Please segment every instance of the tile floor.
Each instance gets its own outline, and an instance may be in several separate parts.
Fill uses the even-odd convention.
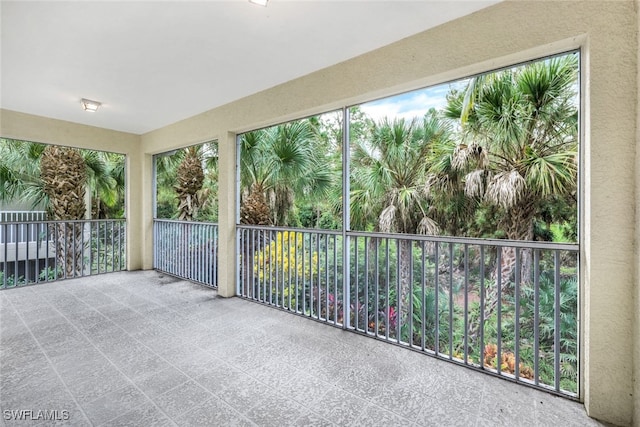
[[[350,426],[582,426],[601,425],[588,417],[580,404],[404,349],[237,298],[225,299],[217,297],[215,291],[152,271],[118,273],[0,291],[0,412],[3,425],[144,426]]]

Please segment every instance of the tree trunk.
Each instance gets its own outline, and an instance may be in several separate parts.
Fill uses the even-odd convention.
[[[49,197],[50,203],[49,210],[55,220],[82,220],[86,214],[85,195],[87,180],[86,165],[82,156],[78,150],[66,147],[48,146],[43,152],[40,164],[41,177],[44,191]],[[63,222],[56,224],[56,251],[57,263],[60,270],[56,273],[67,277],[74,277],[81,274],[83,267],[83,222],[75,223]]]
[[[65,222],[56,225],[57,238],[56,241],[56,256],[60,274],[65,278],[73,278],[81,275],[84,267],[84,261],[83,228],[84,223],[81,222],[77,223]]]
[[[520,279],[519,284],[526,284],[531,282],[531,270],[532,258],[530,249],[521,249],[517,251],[515,247],[504,246],[497,249],[500,253],[500,261],[496,266],[496,270],[493,275],[495,280],[493,286],[489,281],[490,289],[486,295],[483,313],[485,322],[493,315],[497,308],[498,302],[498,290],[500,290],[501,298],[512,293],[517,261],[516,255],[519,251]],[[501,226],[506,232],[508,240],[533,240],[533,228],[534,208],[531,197],[523,197],[524,201],[507,212]],[[470,326],[469,332],[473,342],[477,340],[480,326],[480,322]]]
[[[411,275],[412,263],[412,240],[398,239],[398,253],[399,273],[398,284],[399,282],[398,296],[397,296],[399,304],[396,320],[398,323],[397,328],[400,330],[402,324],[406,324],[412,314],[410,311],[410,299],[412,295],[412,279]],[[411,336],[412,332],[410,330],[408,338],[409,342],[411,342],[412,338]]]

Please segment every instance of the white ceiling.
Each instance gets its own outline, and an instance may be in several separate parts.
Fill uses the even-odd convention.
[[[398,1],[304,1],[271,0],[267,8],[241,0],[188,2],[184,1],[2,1],[0,5],[1,21],[1,108],[138,134],[150,131],[353,57],[494,4],[498,0]],[[96,113],[84,112],[79,104],[82,97],[103,102],[102,108]]]

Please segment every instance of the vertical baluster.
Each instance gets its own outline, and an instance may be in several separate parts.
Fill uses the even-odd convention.
[[[125,257],[124,254],[124,247],[123,240],[125,237],[125,221],[120,220],[119,223],[119,249],[118,253],[120,254],[119,265],[119,271],[122,271],[124,268]]]
[[[502,247],[497,245],[497,273],[496,275],[497,287],[497,346],[496,363],[497,373],[501,375],[502,345],[502,276],[501,272],[502,258]]]
[[[316,233],[316,254],[317,254],[316,258],[317,278],[316,282],[318,291],[316,297],[317,306],[317,310],[315,318],[320,319],[321,315],[321,275],[320,262],[321,258],[320,241],[322,237],[321,233]]]
[[[72,278],[77,276],[76,272],[78,268],[76,260],[77,258],[77,251],[76,230],[77,222],[73,221],[69,221],[71,222],[67,222],[67,230],[71,230],[70,235],[71,233],[72,247]]]
[[[435,330],[434,349],[435,353],[438,358],[440,354],[439,345],[440,327],[439,292],[439,248],[440,242],[436,241],[435,243],[434,254],[435,259],[434,266],[434,281],[435,293],[434,297],[435,303]]]
[[[480,290],[480,305],[479,312],[480,316],[478,330],[479,335],[480,351],[480,366],[484,368],[485,349],[484,332],[484,325],[485,321],[484,317],[485,303],[485,264],[484,245],[480,245],[480,284],[479,282]]]
[[[7,250],[9,240],[8,237],[8,229],[9,225],[6,223],[1,224],[3,233],[4,240],[1,241],[4,243],[4,248],[3,275],[3,280],[2,287],[4,290],[7,286],[7,283],[9,274],[8,261],[8,248]]]
[[[263,275],[264,281],[264,288],[263,297],[265,303],[270,303],[272,299],[271,292],[271,269],[272,261],[271,240],[272,230],[263,230],[264,241],[263,242],[264,264],[264,271]]]
[[[282,231],[275,231],[275,240],[274,244],[275,252],[274,256],[275,258],[275,282],[274,286],[275,290],[275,306],[279,306],[280,295],[279,292],[279,270],[280,272],[279,264],[279,260],[280,250],[281,250],[279,241],[281,236]]]
[[[324,291],[325,299],[324,303],[325,311],[325,321],[329,322],[329,309],[328,296],[330,292],[330,286],[329,263],[329,243],[332,236],[325,234],[324,236],[325,246],[325,250],[323,251],[325,258],[325,293]]]
[[[302,268],[302,284],[301,282],[302,290],[301,288],[302,294],[302,315],[306,315],[307,298],[306,293],[306,252],[305,252],[307,237],[307,232],[303,233],[302,244],[301,256]]]
[[[295,247],[294,257],[295,273],[295,309],[296,313],[300,312],[299,284],[298,251],[299,251],[298,244],[299,236],[303,234],[300,232],[296,232],[294,237]]]
[[[19,267],[18,269],[19,264],[18,259],[19,261],[19,238],[18,234],[19,232],[18,227],[18,223],[14,223],[13,225],[14,231],[15,237],[16,235],[15,243],[15,247],[14,270],[14,287],[17,287],[19,284]]]
[[[421,326],[420,330],[421,338],[421,350],[425,352],[425,336],[427,331],[426,328],[426,276],[425,278],[426,270],[425,266],[426,262],[426,242],[422,240],[421,245],[421,280]]]
[[[157,240],[155,251],[156,252],[157,268],[161,271],[165,271],[164,256],[164,246],[166,242],[166,232],[164,226],[165,224],[159,220],[156,220]],[[91,231],[91,238],[93,243],[93,231]],[[93,229],[93,222],[91,225],[91,230]]]
[[[560,280],[560,250],[554,250],[554,387],[557,392],[560,392],[560,378],[561,374],[560,367],[560,340],[562,331],[561,330],[561,308],[560,299],[561,297]]]
[[[364,317],[363,315],[364,329],[365,333],[368,333],[368,328],[369,308],[368,304],[369,286],[369,245],[370,237],[365,236],[364,239],[364,296]]]
[[[218,288],[218,246],[219,238],[218,233],[220,228],[216,225],[213,231],[212,255],[213,261],[213,282],[215,287]]]
[[[48,282],[49,280],[49,258],[51,258],[51,254],[49,253],[51,248],[49,243],[51,240],[49,237],[49,224],[48,222],[44,224],[47,230],[45,236],[47,240],[46,242],[45,251],[44,268],[46,272],[45,281]],[[54,273],[53,280],[56,280],[58,277],[58,270],[55,264],[55,258],[53,261],[54,269]]]
[[[29,236],[29,224],[26,224],[26,233],[27,235],[25,241],[25,284],[28,284],[30,280],[29,279],[29,259],[30,261],[29,252],[30,239]]]
[[[273,254],[271,249],[271,245],[273,233],[273,230],[269,230],[265,233],[267,236],[265,242],[265,249],[268,255],[268,262],[267,262],[267,257],[265,257],[265,280],[265,302],[267,302],[267,291],[268,293],[268,301],[271,305],[273,300],[272,291],[272,273],[273,259],[272,261]]]
[[[465,270],[464,279],[464,363],[468,365],[468,346],[469,338],[468,334],[469,328],[468,329],[469,319],[468,313],[469,309],[468,304],[469,282],[469,261],[468,244],[464,244],[464,266]]]
[[[85,276],[85,244],[86,246],[85,237],[85,233],[86,223],[87,222],[83,221],[79,224],[81,224],[81,243],[82,259],[81,276]]]
[[[401,268],[402,251],[402,247],[400,239],[395,239],[396,245],[396,251],[397,255],[396,260],[396,342],[399,344],[401,340],[402,312],[401,295],[402,297],[401,281],[401,277],[402,273]]]
[[[407,318],[408,316],[408,346],[413,347],[413,295],[413,241],[409,240],[404,241],[408,247],[409,267],[409,285],[408,290],[409,308]]]
[[[333,273],[334,281],[333,303],[334,307],[334,325],[338,324],[338,315],[337,311],[338,303],[338,276],[337,253],[337,242],[338,238],[337,235],[333,235],[333,257],[334,275]]]
[[[453,267],[454,245],[453,243],[449,243],[449,320],[449,359],[452,360],[453,358],[453,314],[454,302],[453,295],[454,291],[453,274]]]
[[[359,237],[354,237],[354,263],[355,273],[353,282],[355,282],[355,329],[358,330],[359,328],[360,299],[359,296],[359,257],[358,253],[359,243]]]
[[[289,233],[288,231],[284,231],[280,233],[281,245],[281,274],[282,278],[281,289],[281,306],[284,308],[288,308],[287,303],[287,298],[288,290],[285,294],[285,285],[288,289],[288,280],[287,273],[288,275],[289,253],[289,244],[288,239]],[[285,236],[287,237],[285,243]],[[287,266],[285,269],[285,265]]]
[[[35,262],[34,281],[39,284],[40,281],[40,275],[41,271],[40,266],[40,249],[42,230],[42,223],[38,223],[40,224],[36,224],[35,233],[35,239],[36,249]]]
[[[375,294],[376,296],[375,301],[375,305],[374,332],[375,336],[379,336],[379,305],[380,297],[379,274],[379,245],[380,241],[377,237],[372,239],[375,243],[375,253],[374,257],[375,263]]]
[[[314,235],[317,239],[317,234],[313,233],[309,233],[309,316],[314,318],[314,284],[313,269],[314,265],[313,261],[314,241]]]
[[[539,249],[534,249],[534,380],[536,385],[539,385],[539,370],[540,348],[539,318],[540,302],[540,267],[539,263],[540,251]]]
[[[108,258],[109,244],[108,246],[109,239],[108,235],[109,229],[109,223],[106,221],[103,222],[104,226],[104,253],[105,251],[104,258],[104,271],[105,273],[109,271],[108,268]]]
[[[389,257],[390,253],[389,248],[389,238],[385,238],[385,251],[386,289],[386,300],[385,339],[389,341],[389,333],[391,325],[390,318],[390,272]]]
[[[115,221],[111,220],[112,221],[109,221],[111,232],[111,271],[114,272],[115,270]]]
[[[515,357],[514,372],[516,380],[519,380],[520,374],[519,370],[520,358],[520,286],[521,272],[520,253],[520,249],[518,246],[515,250],[516,263],[515,266],[515,291],[514,289],[515,297],[515,325],[514,338],[515,342],[514,357]]]
[[[245,264],[247,270],[245,275],[243,276],[243,280],[246,280],[246,284],[248,291],[248,295],[253,299],[257,299],[256,292],[257,290],[259,294],[259,289],[256,289],[256,280],[255,276],[259,267],[256,260],[256,242],[255,229],[245,230],[245,238],[248,238],[243,243],[247,261]]]

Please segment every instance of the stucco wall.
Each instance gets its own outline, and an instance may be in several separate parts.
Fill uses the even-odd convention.
[[[636,153],[638,26],[634,1],[604,1],[559,2],[518,1],[503,3],[348,61],[144,135],[139,138],[141,150],[130,148],[130,187],[128,216],[138,237],[130,248],[130,265],[151,268],[152,257],[151,224],[151,154],[217,138],[220,149],[220,237],[221,243],[219,276],[221,295],[232,295],[234,290],[235,174],[235,133],[421,86],[433,84],[525,60],[574,48],[582,48],[584,106],[583,111],[582,238],[581,242],[583,362],[583,394],[588,412],[592,416],[619,425],[631,425],[639,387],[633,385],[633,371],[639,377],[639,349],[637,334],[640,318],[636,309],[640,307],[640,285],[636,271],[640,258],[634,243],[640,236],[636,214],[640,161]],[[29,118],[6,113],[2,118],[2,135],[33,139],[50,142],[49,131],[63,139],[73,126],[38,122],[35,130],[29,128]],[[101,131],[91,130],[88,136],[102,135]],[[640,423],[639,411],[636,407],[636,424]],[[134,135],[130,142],[139,142]]]

